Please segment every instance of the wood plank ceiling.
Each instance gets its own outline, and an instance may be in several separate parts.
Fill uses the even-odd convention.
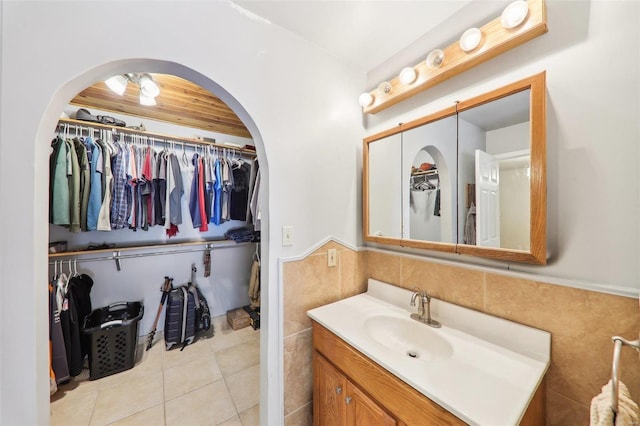
[[[129,83],[124,94],[120,96],[109,89],[102,80],[85,89],[70,101],[71,104],[89,109],[92,113],[91,108],[151,119],[204,130],[242,137],[251,138],[250,133],[239,118],[224,102],[207,90],[188,81],[172,75],[162,74],[151,74],[154,80],[160,88],[160,93],[156,99],[157,105],[153,106],[144,106],[139,104],[139,86]],[[126,125],[135,125],[140,124],[133,122]]]

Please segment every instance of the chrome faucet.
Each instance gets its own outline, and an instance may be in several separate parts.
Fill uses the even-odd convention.
[[[416,300],[418,297],[420,302],[418,313],[411,314],[411,318],[426,324],[432,327],[436,328],[440,328],[441,324],[431,318],[430,308],[430,304],[431,296],[428,295],[426,291],[415,288],[416,291],[412,294],[410,305],[412,306],[416,306]],[[426,306],[426,318],[425,315],[425,304]]]

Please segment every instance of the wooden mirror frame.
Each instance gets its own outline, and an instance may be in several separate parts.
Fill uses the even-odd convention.
[[[507,261],[537,264],[546,264],[546,219],[547,213],[546,176],[546,71],[481,95],[460,102],[456,105],[435,113],[370,136],[363,139],[363,239],[368,242],[470,255]],[[496,100],[530,88],[530,239],[530,251],[510,249],[482,247],[457,243],[445,243],[370,235],[369,222],[370,217],[369,204],[369,144],[389,136],[409,130]]]

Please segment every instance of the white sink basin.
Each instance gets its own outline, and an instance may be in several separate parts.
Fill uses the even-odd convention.
[[[308,311],[308,316],[394,375],[470,425],[517,425],[550,364],[550,333],[431,298],[431,317],[443,324],[437,329],[409,318],[417,309],[410,306],[411,291],[370,279],[368,292]]]
[[[448,358],[453,354],[453,349],[450,343],[429,326],[411,319],[385,315],[376,315],[365,319],[364,326],[367,334],[376,342],[390,350],[411,359],[431,362]]]

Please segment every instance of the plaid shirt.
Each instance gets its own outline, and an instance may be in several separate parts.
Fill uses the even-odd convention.
[[[128,199],[129,187],[126,171],[126,167],[129,161],[129,150],[120,142],[115,142],[117,152],[112,159],[113,187],[113,194],[111,210],[111,229],[113,230],[128,227]]]

